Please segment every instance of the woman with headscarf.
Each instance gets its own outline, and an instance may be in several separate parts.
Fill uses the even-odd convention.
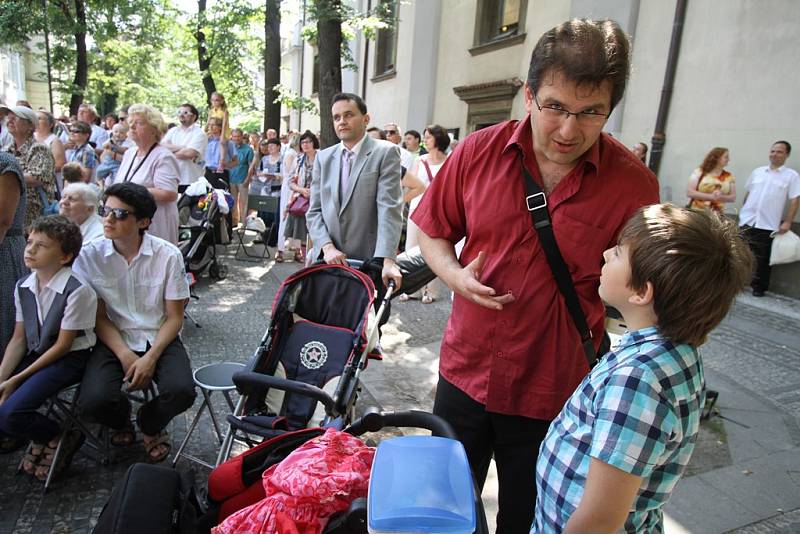
[[[45,202],[55,202],[56,198],[55,160],[49,148],[43,144],[37,143],[33,135],[38,119],[35,112],[30,108],[22,106],[9,107],[10,111],[7,118],[7,126],[13,140],[8,150],[16,158],[23,173],[26,184],[26,210],[24,227],[29,226],[33,221],[44,213]]]
[[[166,124],[160,112],[146,104],[132,104],[128,110],[129,138],[136,145],[136,149],[128,149],[125,153],[113,183],[131,182],[145,186],[156,200],[157,210],[148,229],[148,234],[161,238],[174,244],[178,242],[178,216],[177,203],[180,174],[177,160],[171,151],[158,144],[166,130]]]

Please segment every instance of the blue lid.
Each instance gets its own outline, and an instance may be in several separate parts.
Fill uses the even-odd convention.
[[[370,532],[437,532],[458,534],[474,532],[476,520],[472,477],[464,448],[460,442],[445,438],[426,436],[405,436],[385,440],[378,446],[371,471],[368,498],[368,527]]]

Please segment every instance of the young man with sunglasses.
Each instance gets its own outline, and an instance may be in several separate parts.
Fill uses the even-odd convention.
[[[154,381],[158,387],[158,395],[142,405],[135,418],[142,433],[148,462],[157,462],[167,458],[172,443],[165,429],[170,420],[190,407],[196,395],[188,356],[179,336],[183,323],[184,302],[190,296],[182,256],[175,245],[146,233],[156,209],[156,203],[151,193],[144,186],[128,182],[110,186],[104,193],[104,205],[99,212],[103,218],[104,237],[85,245],[73,269],[89,281],[98,295],[97,332],[98,341],[87,364],[78,402],[83,415],[115,430],[111,443],[121,446],[133,444],[135,436],[130,416],[131,404],[122,390],[124,382],[128,390],[147,390]]]
[[[166,134],[160,144],[174,153],[178,161],[181,191],[200,177],[204,175],[204,165],[203,161],[208,139],[204,131],[197,123],[199,113],[195,106],[189,103],[185,103],[179,107],[177,114],[180,124],[173,127]]]
[[[473,133],[462,142],[445,163],[412,217],[420,229],[419,242],[426,260],[436,274],[455,291],[453,309],[440,351],[440,375],[433,411],[453,424],[482,488],[492,455],[496,460],[499,482],[497,530],[501,532],[529,532],[536,500],[535,469],[538,450],[552,420],[589,369],[588,356],[555,279],[529,211],[546,210],[553,233],[592,336],[585,336],[597,352],[604,337],[604,308],[598,290],[603,251],[613,245],[622,226],[640,206],[659,202],[656,177],[624,146],[602,131],[607,119],[623,95],[629,70],[629,41],[614,21],[572,20],[544,33],[533,51],[523,97],[528,115],[523,120],[505,122]],[[525,168],[542,193],[526,194]],[[455,254],[454,245],[464,237],[467,241],[459,258]]]

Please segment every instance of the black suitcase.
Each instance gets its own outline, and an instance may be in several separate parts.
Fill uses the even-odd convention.
[[[95,534],[183,534],[194,533],[197,511],[192,502],[194,497],[192,473],[181,473],[171,468],[143,463],[135,463],[128,469],[123,478],[114,488],[110,497],[102,511],[93,532]]]

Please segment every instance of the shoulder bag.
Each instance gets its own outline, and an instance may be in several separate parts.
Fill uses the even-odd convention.
[[[525,201],[527,209],[530,214],[533,226],[536,231],[547,260],[560,292],[564,299],[573,322],[581,338],[581,344],[590,369],[597,363],[597,354],[594,348],[592,333],[588,325],[567,266],[557,244],[547,206],[547,199],[545,194],[532,177],[520,158],[526,193]],[[605,346],[611,342],[605,337],[601,346],[603,353],[607,350]]]

